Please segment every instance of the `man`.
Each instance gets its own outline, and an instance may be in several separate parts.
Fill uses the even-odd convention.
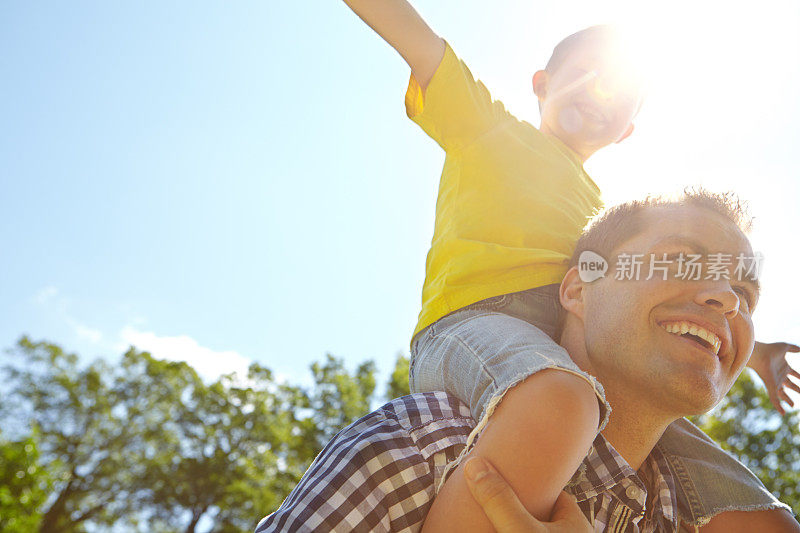
[[[524,483],[526,509],[539,521],[549,519],[559,496],[549,490],[569,464],[574,447],[589,451],[565,487],[596,531],[671,531],[702,526],[702,531],[800,531],[787,508],[765,492],[763,504],[747,513],[724,512],[708,517],[692,505],[697,499],[684,465],[660,439],[668,425],[678,420],[681,430],[700,439],[708,439],[681,417],[708,411],[726,394],[748,360],[754,341],[751,315],[758,299],[758,280],[743,271],[725,276],[704,274],[697,279],[686,279],[684,258],[699,254],[707,265],[715,258],[751,258],[755,255],[742,231],[742,213],[725,198],[701,192],[673,202],[654,200],[635,202],[609,210],[581,238],[559,294],[564,311],[560,341],[580,371],[600,381],[614,413],[600,435],[587,434],[586,427],[597,427],[600,408],[584,378],[557,365],[529,377],[541,384],[528,406],[528,419],[542,437],[533,442],[509,442],[509,453],[525,453],[541,461],[540,474]],[[425,530],[492,530],[492,524],[470,492],[447,487],[469,487],[468,483],[447,484],[436,496],[440,510],[459,509],[459,515],[440,513],[430,505],[447,465],[454,462],[474,424],[464,404],[442,393],[426,393],[397,399],[346,428],[328,444],[281,508],[260,523],[257,532],[280,530],[419,530],[424,520]],[[611,275],[592,281],[582,281],[576,259],[587,250],[609,259],[647,257],[642,276]],[[470,481],[464,462],[451,473]],[[498,472],[516,487],[513,470]],[[482,456],[480,440],[470,456]],[[657,258],[664,271],[652,276]],[[720,494],[730,488],[720,479]],[[484,431],[493,431],[491,421]]]

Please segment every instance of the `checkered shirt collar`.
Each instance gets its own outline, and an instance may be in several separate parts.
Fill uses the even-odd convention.
[[[666,459],[657,445],[647,457],[641,469],[647,483],[642,478],[611,445],[602,434],[598,434],[590,450],[581,466],[567,485],[567,490],[575,496],[579,503],[595,498],[604,493],[610,493],[620,502],[632,510],[634,515],[647,515],[648,519],[657,519],[672,525],[672,530],[677,530],[679,525],[677,513],[677,495],[674,479]]]

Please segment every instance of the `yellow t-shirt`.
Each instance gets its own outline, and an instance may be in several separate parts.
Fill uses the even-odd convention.
[[[546,136],[533,126],[512,116],[500,102],[493,101],[485,86],[474,80],[467,67],[447,44],[445,54],[424,94],[412,74],[405,99],[407,115],[445,150],[446,156],[437,198],[434,235],[426,263],[426,276],[422,293],[422,308],[414,335],[443,316],[478,301],[495,296],[560,282],[566,272],[569,258],[587,221],[601,206],[600,191],[584,170],[581,161],[569,148],[554,137]]]

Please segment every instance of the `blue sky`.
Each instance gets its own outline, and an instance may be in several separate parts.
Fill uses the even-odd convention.
[[[164,357],[186,358],[209,375],[259,361],[294,382],[308,380],[307,365],[330,352],[354,365],[370,357],[386,372],[399,352],[405,352],[417,317],[443,152],[404,114],[403,99],[408,73],[405,62],[340,2],[86,2],[0,3],[0,221],[0,347],[10,347],[24,332],[36,339],[49,339],[88,357],[119,355],[130,342]],[[800,9],[796,2],[761,1],[758,12],[721,2],[673,3],[669,12],[646,11],[635,2],[496,2],[421,0],[414,5],[514,114],[535,124],[539,123],[528,80],[560,38],[590,24],[619,21],[641,31],[653,59],[654,82],[632,138],[593,157],[586,166],[612,203],[699,182],[715,189],[734,189],[750,201],[756,220],[753,248],[765,254],[764,295],[755,319],[760,338],[800,342],[796,281],[799,184],[795,149],[800,142]]]

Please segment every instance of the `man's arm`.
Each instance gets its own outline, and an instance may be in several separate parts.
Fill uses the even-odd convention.
[[[444,55],[445,47],[444,41],[434,33],[411,5],[406,0],[344,0],[347,5],[368,25],[400,54],[410,67],[413,75],[422,89],[426,88]]]

